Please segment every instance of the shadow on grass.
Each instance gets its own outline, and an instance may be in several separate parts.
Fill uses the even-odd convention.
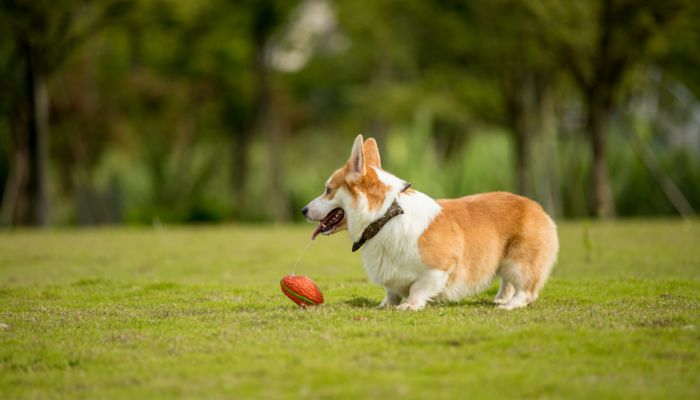
[[[355,297],[343,302],[347,305],[356,308],[373,308],[379,306],[380,302],[364,297]]]
[[[454,302],[444,303],[438,304],[438,306],[445,307],[471,307],[490,308],[494,308],[494,302],[488,299],[466,299],[458,302]]]
[[[457,302],[434,303],[430,304],[430,307],[435,307],[439,308],[446,307],[465,307],[488,308],[493,308],[495,307],[492,301],[485,298],[479,299],[467,299]],[[345,304],[354,308],[376,308],[381,302],[364,297],[354,297],[343,302]]]

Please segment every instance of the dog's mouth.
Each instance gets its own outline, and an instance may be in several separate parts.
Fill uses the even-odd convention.
[[[318,225],[314,231],[311,239],[314,240],[316,236],[321,233],[325,235],[329,235],[335,232],[342,224],[345,218],[344,212],[342,208],[337,208],[328,213],[328,215],[324,219],[320,221]]]

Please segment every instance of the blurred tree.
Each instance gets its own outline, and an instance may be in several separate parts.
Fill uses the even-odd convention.
[[[270,57],[273,35],[287,22],[291,3],[277,0],[252,0],[251,23],[253,53],[251,62],[254,79],[254,93],[252,108],[253,128],[266,132],[268,147],[268,165],[270,202],[273,220],[277,222],[289,221],[291,217],[289,193],[286,184],[284,162],[284,144],[289,128],[286,116],[284,86],[273,84],[272,67]],[[245,175],[241,175],[237,180],[245,179]]]
[[[289,1],[271,0],[250,0],[235,2],[216,0],[203,5],[197,18],[192,21],[195,37],[188,37],[194,46],[185,49],[190,67],[196,78],[206,83],[214,96],[220,100],[221,121],[225,124],[224,130],[231,136],[231,179],[235,217],[245,217],[247,210],[250,144],[256,133],[265,133],[269,147],[269,176],[277,195],[275,203],[271,204],[272,214],[276,220],[287,220],[289,216],[289,203],[284,184],[284,174],[282,153],[284,136],[284,113],[278,109],[281,101],[276,97],[280,94],[281,86],[275,84],[269,58],[272,39],[288,21],[290,12],[295,4]]]
[[[443,90],[461,91],[457,96],[462,98],[460,111],[463,115],[476,114],[479,122],[505,127],[512,133],[515,159],[514,168],[517,192],[540,201],[550,213],[556,215],[560,212],[556,151],[556,132],[554,110],[554,97],[560,67],[539,40],[538,26],[524,1],[498,0],[483,3],[443,0],[424,7],[413,6],[415,23],[420,34],[417,44],[419,63],[429,75],[444,74]],[[466,137],[466,125],[452,134],[459,137]],[[456,84],[462,80],[467,84]],[[452,139],[453,144],[461,143]]]
[[[0,135],[0,175],[11,165],[12,175],[0,178],[4,186],[1,221],[29,221],[29,208],[46,196],[43,184],[28,185],[30,165],[42,165],[41,142],[51,124],[50,168],[53,220],[93,223],[121,220],[139,222],[218,221],[227,217],[250,220],[285,220],[319,190],[316,181],[346,155],[346,142],[359,132],[379,137],[386,166],[397,173],[421,181],[426,191],[439,196],[456,196],[479,190],[514,190],[537,199],[551,213],[578,216],[606,210],[613,202],[605,187],[612,185],[620,215],[674,211],[654,182],[665,168],[697,210],[698,142],[692,134],[698,128],[698,18],[700,6],[690,0],[652,1],[634,4],[629,0],[593,0],[574,2],[523,0],[405,2],[400,0],[236,0],[134,0],[120,23],[101,29],[127,6],[116,0],[90,2],[71,0],[57,4],[11,0],[0,6]],[[660,113],[675,119],[672,125],[625,106],[646,101],[644,88],[651,79],[648,70],[661,77],[666,95],[657,97]],[[628,119],[646,127],[642,140],[657,161],[656,174],[650,173],[630,146],[614,147],[629,142]],[[581,147],[582,139],[592,148],[595,164]],[[51,93],[50,107],[42,104],[40,92]],[[46,174],[34,172],[32,182],[46,182]],[[609,179],[605,158],[612,153]]]
[[[388,128],[392,123],[413,118],[414,111],[425,106],[427,96],[421,97],[420,83],[421,83],[418,48],[420,35],[419,13],[427,8],[417,2],[405,2],[394,0],[364,1],[338,1],[338,12],[344,31],[350,38],[348,51],[340,56],[341,60],[335,67],[340,69],[347,79],[348,111],[362,123],[357,129],[377,138],[380,144],[384,143]],[[385,163],[391,155],[387,153]]]
[[[3,66],[10,69],[1,75],[19,78],[15,82],[3,84],[20,103],[12,108],[14,116],[10,116],[14,141],[11,171],[3,201],[2,219],[5,224],[15,223],[37,225],[49,224],[49,204],[47,184],[47,144],[49,133],[49,102],[48,81],[56,70],[76,48],[93,35],[110,19],[121,14],[126,4],[121,1],[105,1],[98,4],[78,0],[57,2],[42,0],[7,0],[0,5],[0,25],[5,30],[2,41],[10,41],[13,55],[10,59],[18,62]]]
[[[615,212],[607,162],[607,135],[610,116],[615,111],[626,73],[648,55],[650,42],[666,29],[685,4],[684,0],[667,1],[597,0],[588,2],[566,3],[555,1],[531,3],[531,10],[539,18],[538,24],[544,28],[541,32],[542,40],[559,54],[561,64],[565,66],[580,88],[587,108],[586,127],[592,152],[592,189],[594,214],[600,217],[612,217]]]
[[[536,199],[553,215],[558,215],[561,210],[558,186],[556,147],[556,130],[554,114],[554,98],[560,66],[538,39],[540,28],[529,9],[529,1],[500,0],[474,7],[475,20],[467,25],[469,29],[476,29],[480,39],[478,51],[472,58],[473,62],[487,64],[481,68],[488,72],[503,101],[503,121],[512,133],[515,150],[515,174],[518,193]]]
[[[652,61],[662,70],[684,83],[696,98],[700,98],[700,75],[697,70],[700,65],[700,20],[700,1],[687,1],[687,4],[683,4],[682,10],[667,31],[662,40],[654,43],[655,54]]]

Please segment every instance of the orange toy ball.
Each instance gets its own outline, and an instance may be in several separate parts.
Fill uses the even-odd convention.
[[[324,303],[323,294],[315,283],[308,277],[301,275],[286,275],[280,282],[281,289],[286,296],[301,307],[317,306]]]

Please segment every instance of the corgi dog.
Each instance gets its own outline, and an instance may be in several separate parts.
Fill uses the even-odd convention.
[[[377,143],[371,138],[365,141],[359,134],[354,143],[349,160],[326,181],[324,192],[301,210],[306,219],[319,223],[312,235],[312,240],[319,234],[330,235],[347,229],[355,250],[361,249],[364,268],[371,281],[386,288],[386,295],[379,307],[396,307],[401,310],[421,310],[431,301],[454,302],[487,288],[495,277],[500,277],[500,287],[494,301],[500,308],[508,310],[524,307],[536,300],[555,263],[559,247],[556,225],[537,202],[506,192],[483,193],[455,199],[435,200],[411,187],[407,182],[382,169]]]

